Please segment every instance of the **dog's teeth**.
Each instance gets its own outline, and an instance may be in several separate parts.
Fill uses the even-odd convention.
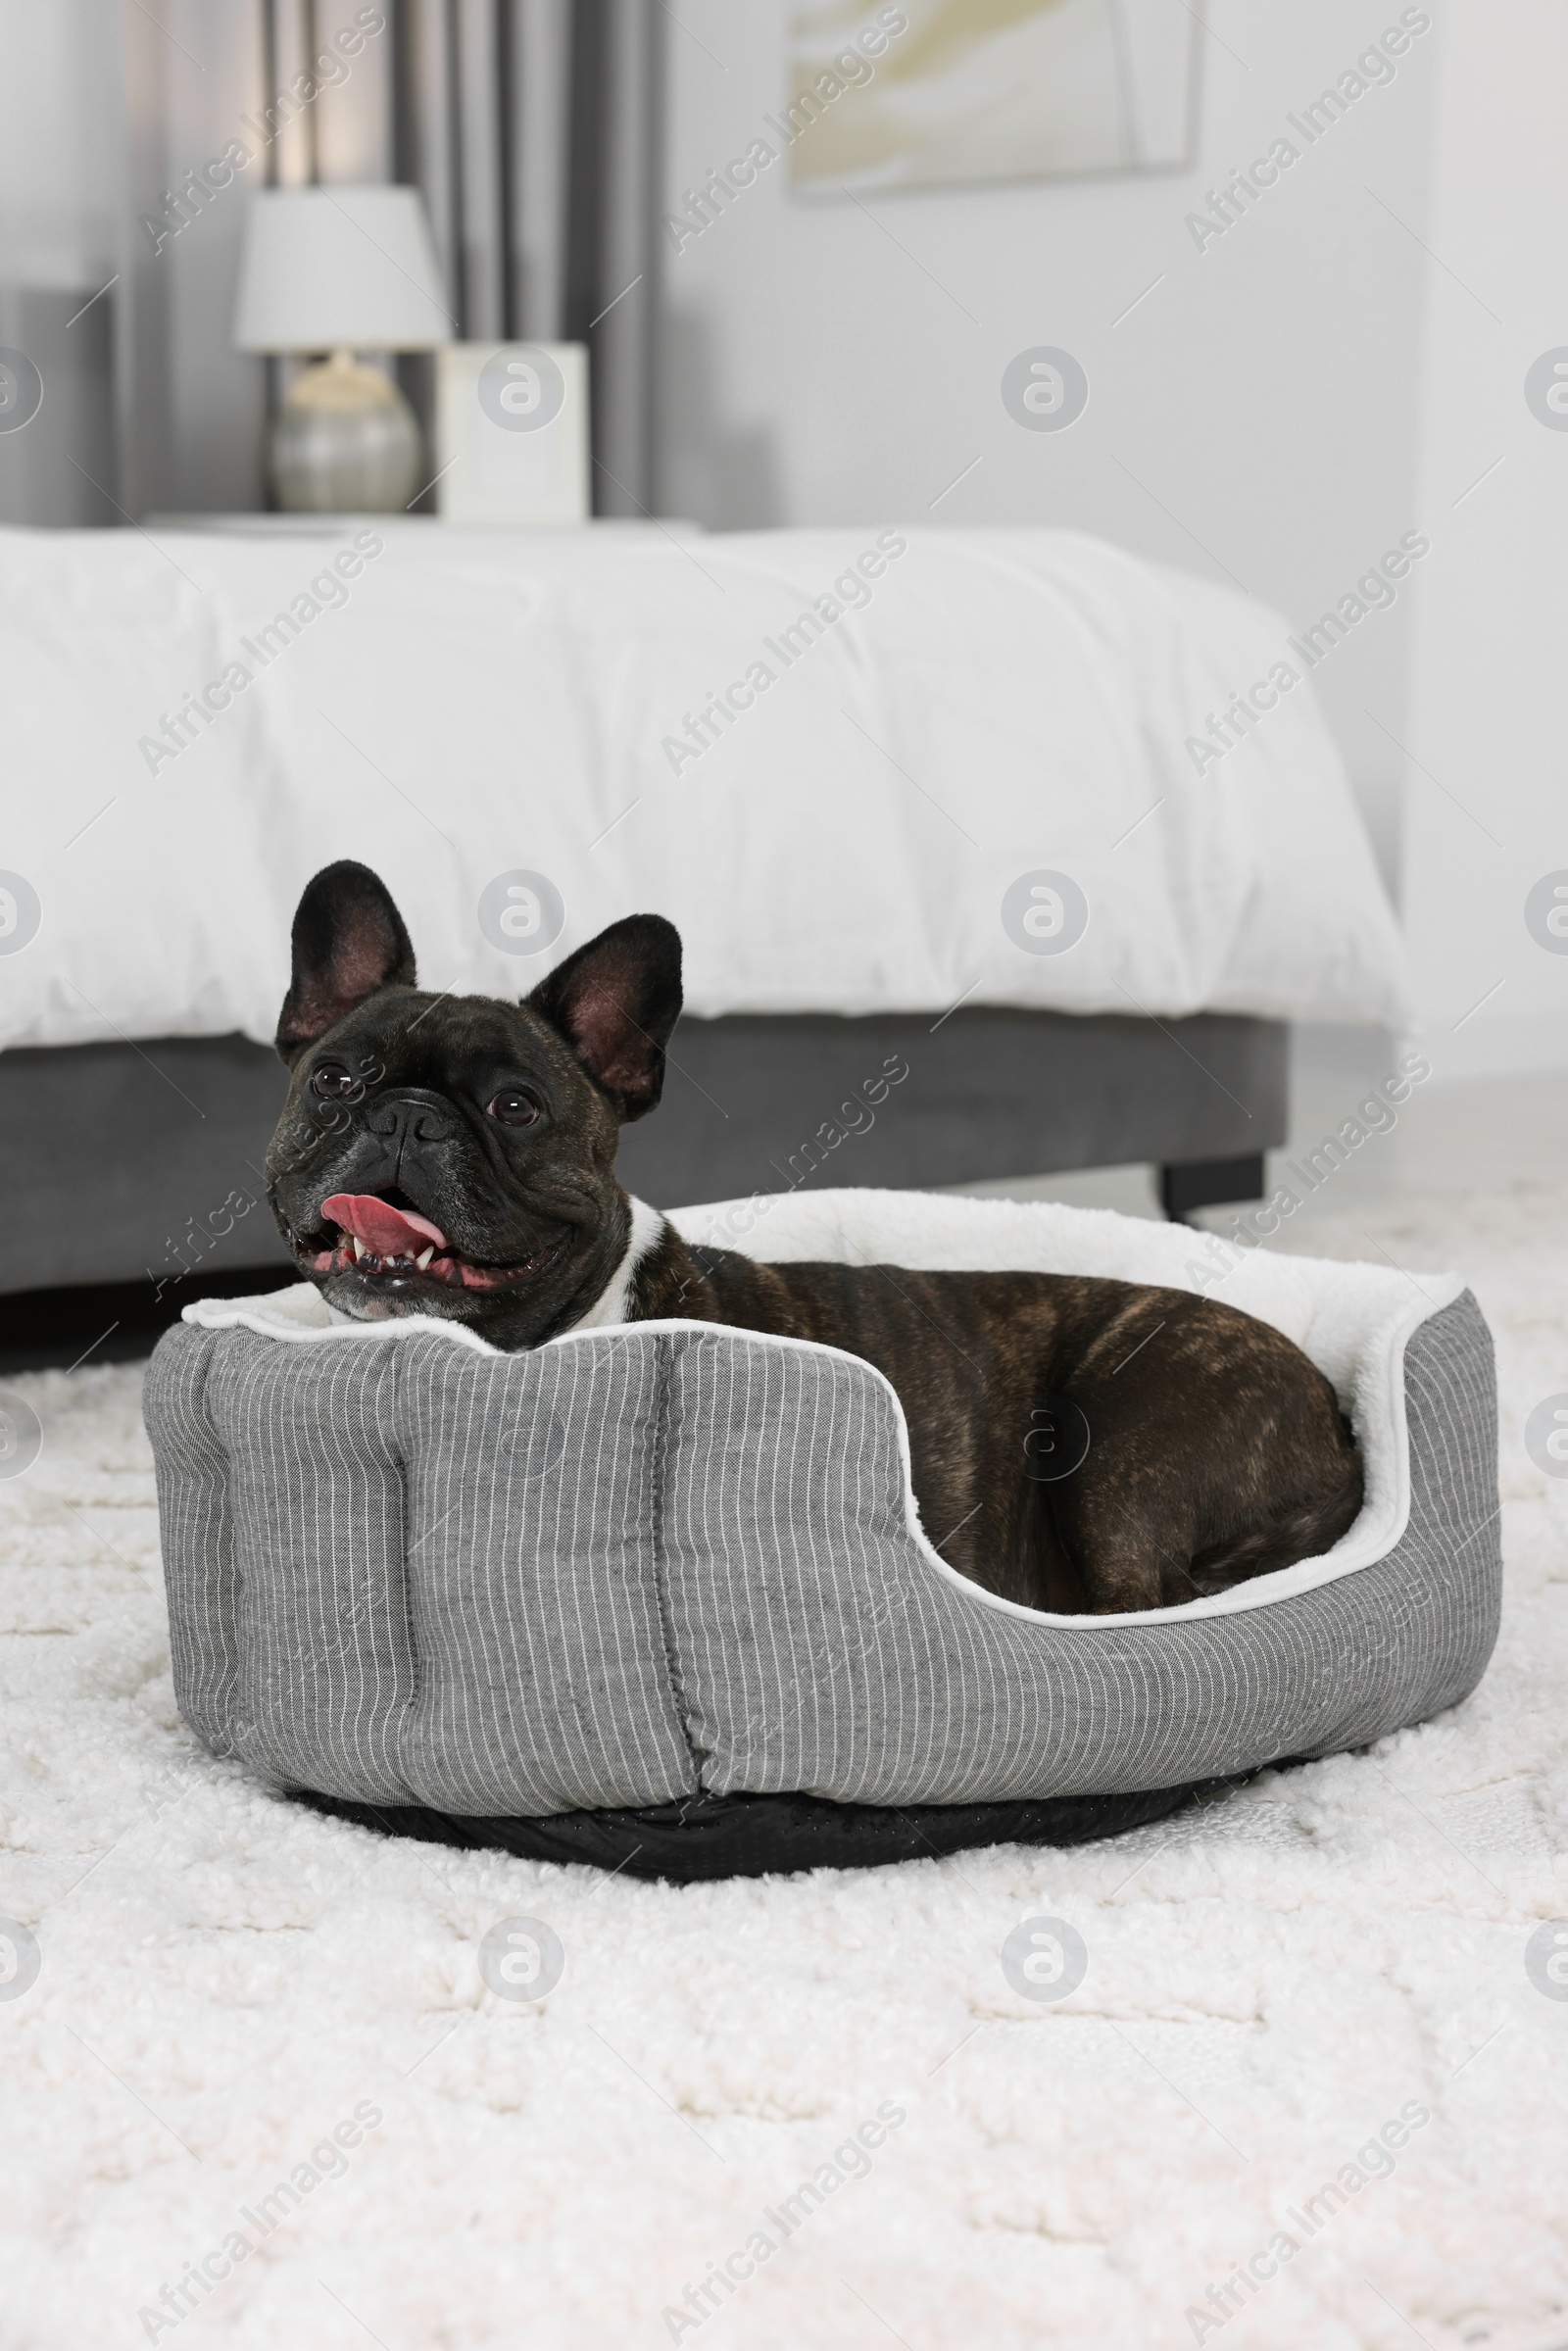
[[[422,1272],[428,1265],[434,1253],[434,1245],[429,1245],[416,1259],[416,1269]]]
[[[367,1253],[365,1246],[357,1234],[352,1239],[357,1261],[363,1259]]]

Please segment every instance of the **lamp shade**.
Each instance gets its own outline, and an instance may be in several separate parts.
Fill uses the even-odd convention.
[[[237,348],[254,352],[306,353],[341,348],[364,351],[429,349],[452,340],[455,326],[447,312],[437,257],[419,194],[409,187],[369,186],[258,191],[248,207],[233,333]]]

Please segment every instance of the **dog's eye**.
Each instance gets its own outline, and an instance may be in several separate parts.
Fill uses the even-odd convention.
[[[324,1061],[313,1072],[310,1083],[313,1092],[323,1100],[345,1100],[353,1096],[359,1089],[359,1083],[346,1065],[338,1061]]]
[[[514,1126],[526,1126],[535,1122],[540,1114],[539,1104],[529,1094],[519,1089],[505,1089],[495,1096],[487,1106],[488,1115],[502,1123]]]

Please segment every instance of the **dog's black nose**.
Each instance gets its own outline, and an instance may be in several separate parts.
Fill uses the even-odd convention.
[[[368,1132],[397,1144],[400,1149],[409,1143],[435,1144],[450,1140],[457,1129],[456,1113],[437,1096],[416,1090],[400,1096],[378,1098],[365,1118]]]

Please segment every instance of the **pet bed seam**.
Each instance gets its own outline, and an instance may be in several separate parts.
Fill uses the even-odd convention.
[[[699,1745],[693,1731],[694,1712],[685,1694],[679,1671],[667,1555],[666,1513],[666,1473],[673,1410],[675,1341],[662,1332],[656,1343],[656,1410],[650,1483],[653,1574],[666,1682],[682,1737],[696,1775],[698,1795],[704,1792],[704,1773],[712,1752]]]
[[[399,1551],[403,1628],[410,1663],[410,1687],[392,1743],[394,1751],[388,1758],[413,1802],[419,1801],[409,1768],[409,1750],[419,1731],[419,1702],[425,1668],[415,1622],[414,1586],[409,1564],[411,1558],[410,1463],[400,1436],[407,1379],[395,1353],[392,1359],[391,1439],[387,1445],[397,1475],[400,1516]]]
[[[228,1565],[236,1636],[232,1655],[223,1659],[221,1687],[213,1694],[215,1705],[229,1697],[237,1709],[242,1697],[242,1667],[237,1633],[245,1585],[238,1537],[232,1510],[233,1458],[220,1427],[211,1396],[211,1386],[218,1361],[217,1335],[215,1331],[199,1365],[199,1395],[201,1411],[215,1451],[222,1461],[225,1513],[229,1521]],[[240,1759],[238,1747],[230,1739],[229,1758]]]

